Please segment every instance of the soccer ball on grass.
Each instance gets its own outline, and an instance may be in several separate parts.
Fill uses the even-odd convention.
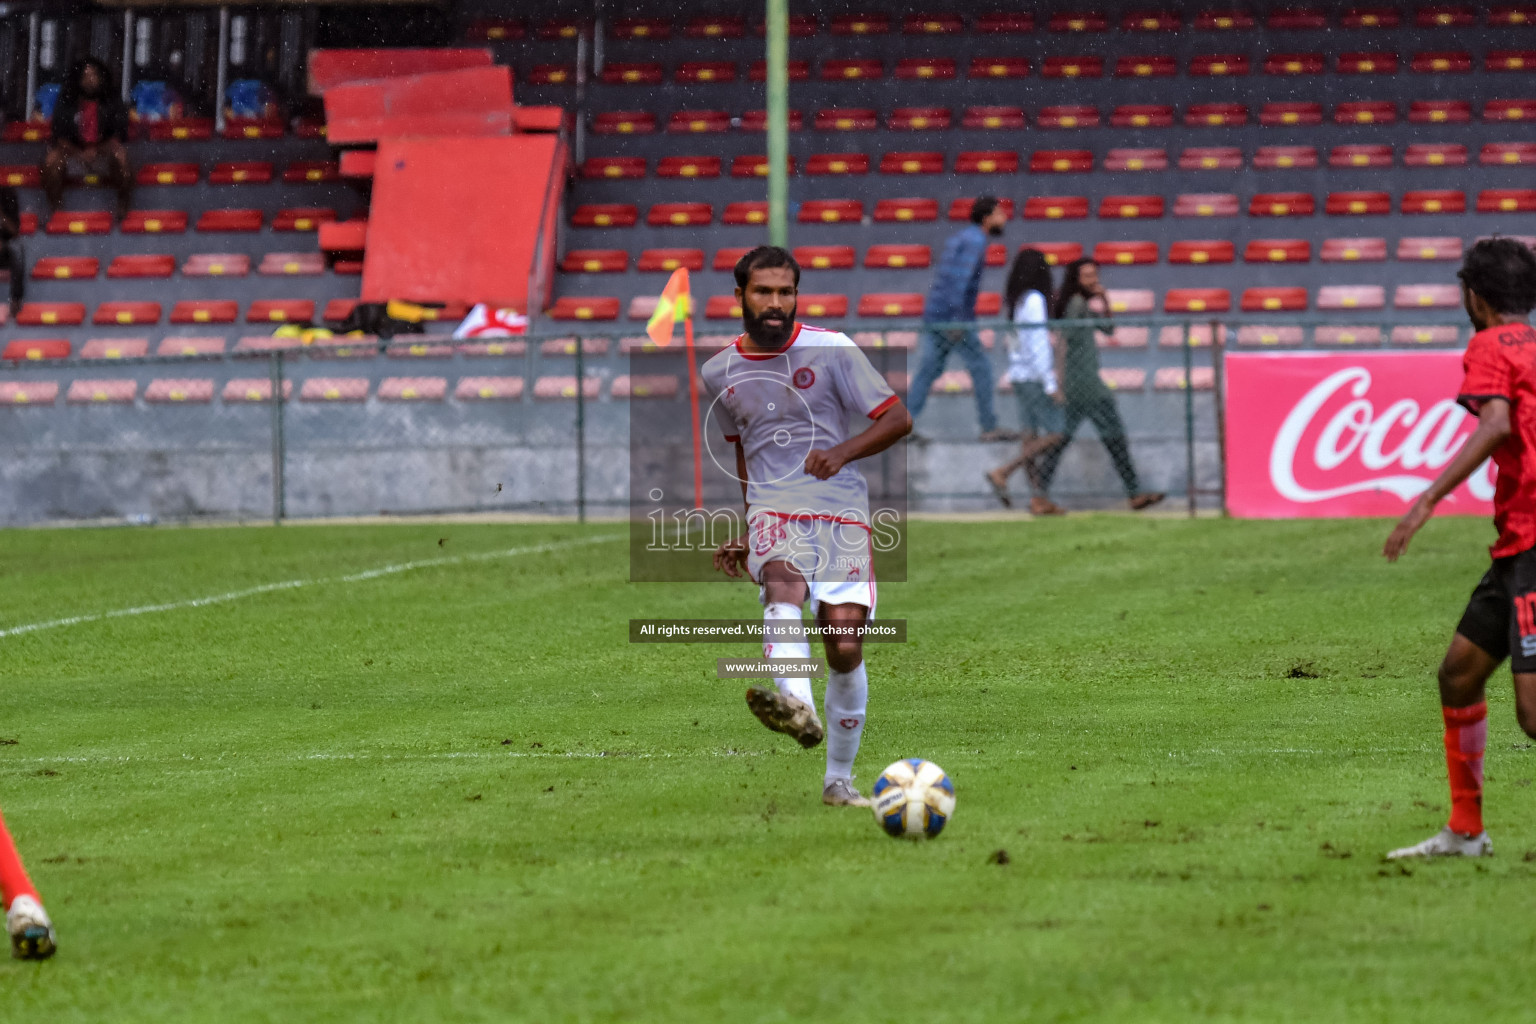
[[[873,809],[877,821],[888,834],[894,837],[918,840],[938,837],[952,815],[956,804],[953,783],[939,766],[920,758],[908,758],[894,763],[883,771],[873,787]]]

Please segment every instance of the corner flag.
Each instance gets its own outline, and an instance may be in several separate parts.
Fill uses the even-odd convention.
[[[673,272],[660,297],[646,328],[648,336],[658,347],[671,345],[675,323],[680,320],[687,322],[691,317],[691,293],[687,268],[680,268]]]

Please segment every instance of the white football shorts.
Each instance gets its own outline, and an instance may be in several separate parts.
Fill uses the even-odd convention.
[[[868,609],[868,619],[875,617],[876,595],[871,537],[868,527],[854,520],[827,515],[787,515],[766,511],[754,511],[748,519],[748,572],[753,580],[760,581],[762,569],[768,562],[783,561],[798,569],[808,582],[813,614],[819,614],[819,604],[858,604]],[[766,593],[760,586],[760,601],[766,603]]]

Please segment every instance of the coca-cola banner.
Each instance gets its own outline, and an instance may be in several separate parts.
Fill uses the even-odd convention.
[[[1382,351],[1365,353],[1233,353],[1226,358],[1227,504],[1232,515],[1253,518],[1400,516],[1451,459],[1476,426],[1476,420],[1453,401],[1462,377],[1461,352]],[[1438,514],[1491,514],[1492,464],[1488,462],[1438,507]]]

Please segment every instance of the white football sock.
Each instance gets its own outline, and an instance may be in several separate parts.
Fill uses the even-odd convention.
[[[771,659],[809,659],[810,647],[805,631],[802,608],[782,601],[767,604],[764,610],[765,626],[774,628],[778,636],[783,637],[789,624],[790,639],[780,639],[764,642],[764,657]],[[779,692],[802,701],[814,709],[815,705],[810,679],[806,677],[774,677],[774,682]]]
[[[824,784],[838,778],[851,779],[854,765],[865,723],[868,692],[866,664],[862,662],[849,672],[829,671],[825,702],[827,767]]]

